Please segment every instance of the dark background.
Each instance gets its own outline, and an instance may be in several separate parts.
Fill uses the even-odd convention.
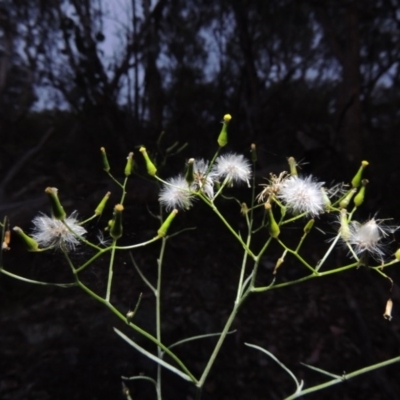
[[[229,150],[247,154],[251,143],[258,144],[257,181],[285,168],[288,155],[304,161],[302,173],[311,173],[327,183],[350,180],[363,159],[368,160],[368,198],[356,217],[362,221],[376,214],[398,224],[400,92],[400,3],[396,0],[180,1],[124,1],[130,22],[117,24],[119,31],[110,30],[111,13],[105,2],[85,0],[43,1],[1,1],[0,6],[0,216],[29,231],[31,220],[39,210],[48,211],[43,188],[57,186],[66,209],[88,217],[107,190],[114,190],[112,205],[119,200],[116,189],[103,173],[98,148],[106,146],[113,172],[120,178],[128,152],[144,144],[159,163],[170,145],[189,145],[169,160],[162,172],[164,178],[180,172],[189,157],[209,158],[214,154],[222,115],[231,113]],[[398,273],[395,266],[387,272],[396,282],[392,293],[386,281],[366,268],[249,298],[235,322],[236,334],[229,337],[205,387],[204,399],[280,399],[293,392],[293,383],[273,361],[242,344],[247,341],[267,348],[310,385],[321,382],[321,377],[298,364],[304,362],[340,374],[399,355]],[[105,399],[122,397],[120,375],[155,374],[154,365],[123,343],[112,331],[113,325],[125,329],[112,315],[76,289],[42,288],[20,283],[0,275],[0,399]],[[195,225],[198,229],[172,239],[166,257],[163,313],[166,344],[187,336],[221,330],[233,302],[241,251],[211,213],[200,206],[179,216],[176,229]],[[308,397],[312,399],[400,399],[397,364]],[[127,243],[151,238],[157,226],[147,210],[157,211],[157,188],[150,182],[134,176],[130,185],[124,223]],[[65,282],[72,279],[59,254],[27,254],[13,238],[11,251],[4,255],[4,268],[32,279]],[[153,298],[130,265],[128,257],[121,254],[116,267],[114,301],[125,311],[134,304],[140,290],[144,297],[136,322],[153,330]],[[328,215],[319,221],[327,236],[315,231],[305,252],[309,260],[319,260],[334,229]],[[183,347],[180,354],[199,375],[213,344],[212,338],[200,345]],[[163,384],[165,399],[193,399],[192,389],[166,372]],[[158,249],[155,244],[134,255],[151,279],[155,276]],[[92,288],[102,291],[107,261],[102,260],[84,276]],[[155,399],[154,392],[147,382],[128,382],[134,399]],[[262,262],[260,284],[267,284],[280,249],[275,247]],[[288,259],[280,272],[281,281],[303,274],[297,262]],[[394,320],[389,323],[382,316],[388,296],[394,299]],[[330,260],[330,267],[342,265],[348,258],[339,248]],[[284,229],[286,241],[301,236],[301,225]],[[231,218],[240,221],[237,208],[229,203],[226,209]],[[105,226],[107,217],[90,225],[94,233]],[[83,249],[73,256],[79,261],[88,257]],[[142,160],[137,156],[137,172],[143,172]],[[242,199],[249,197],[247,190],[237,192]],[[397,241],[393,236],[390,250],[396,249]],[[160,146],[157,138],[165,132]],[[148,346],[139,336],[134,339]]]

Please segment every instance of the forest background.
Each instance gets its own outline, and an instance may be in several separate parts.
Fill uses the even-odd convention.
[[[363,210],[365,220],[378,212],[378,217],[400,220],[397,190],[400,183],[399,133],[400,123],[400,3],[396,0],[249,0],[225,1],[191,0],[125,1],[79,0],[45,1],[1,0],[0,5],[0,216],[8,215],[13,225],[28,227],[34,214],[47,209],[43,188],[52,185],[62,190],[66,207],[90,213],[109,185],[100,165],[99,147],[106,147],[112,165],[124,165],[126,154],[142,145],[155,152],[161,131],[165,146],[189,144],[165,167],[165,177],[177,173],[189,157],[210,157],[213,153],[222,115],[231,113],[230,150],[246,154],[252,142],[258,148],[257,178],[261,184],[268,174],[286,169],[287,156],[303,161],[302,173],[311,173],[326,182],[349,181],[363,159],[370,161],[368,199]],[[249,301],[237,326],[241,335],[231,341],[236,353],[224,351],[206,390],[210,398],[281,399],[289,379],[270,361],[249,353],[241,344],[249,333],[297,372],[300,360],[340,373],[398,355],[400,339],[398,271],[390,271],[395,283],[392,295],[395,304],[394,319],[390,324],[381,317],[388,294],[388,283],[374,280],[365,270],[357,270],[332,280],[313,282],[288,291],[284,298],[275,294]],[[126,346],[112,333],[113,319],[75,290],[33,288],[0,276],[0,351],[0,397],[6,399],[116,399],[121,391],[120,376],[141,372],[151,373],[153,366],[133,353],[127,358]],[[166,288],[167,331],[172,339],[195,333],[200,328],[215,332],[226,315],[221,285],[229,292],[229,274],[238,262],[227,244],[221,227],[220,242],[216,242],[211,257],[206,238],[193,235],[175,242],[166,277],[173,283]],[[399,399],[400,385],[393,366],[324,393],[325,399]],[[155,187],[138,178],[133,181],[127,223],[138,237],[146,231],[146,209],[158,201]],[[22,250],[8,253],[5,261],[23,275],[44,279],[53,276],[57,258],[53,253],[44,260],[21,255]],[[214,221],[190,214],[182,218],[188,223],[206,227]],[[142,382],[131,389],[141,399],[153,398]],[[139,288],[121,285],[128,305]],[[178,295],[183,289],[197,307],[189,309]],[[165,398],[175,399],[177,383],[173,377]],[[270,274],[277,256],[272,254],[265,262],[265,272]],[[156,257],[144,251],[141,263],[150,265]],[[198,289],[188,287],[188,277],[197,279]],[[307,372],[308,382],[318,382],[318,377]],[[102,276],[100,271],[92,277],[94,282]],[[151,326],[150,315],[142,320]],[[123,273],[135,276],[131,269]]]

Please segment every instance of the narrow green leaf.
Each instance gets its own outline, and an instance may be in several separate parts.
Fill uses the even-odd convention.
[[[281,362],[271,353],[265,349],[261,347],[252,344],[246,343],[244,344],[249,347],[254,348],[266,354],[271,358],[287,372],[295,382],[297,388],[296,392],[301,390],[304,384],[303,380],[299,382],[293,373]]]
[[[141,353],[150,359],[154,361],[160,365],[168,369],[178,375],[182,378],[186,380],[191,382],[192,380],[188,375],[182,372],[173,366],[144,349],[133,341],[120,331],[117,328],[113,327],[114,331],[123,339],[129,344]]]

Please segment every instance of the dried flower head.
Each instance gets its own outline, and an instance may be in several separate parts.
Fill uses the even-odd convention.
[[[229,185],[236,183],[246,182],[249,187],[250,185],[249,180],[251,176],[251,165],[249,161],[245,159],[243,155],[234,154],[230,154],[222,155],[217,158],[213,167],[213,173],[217,179],[222,178],[226,179]]]
[[[284,171],[277,175],[270,173],[270,177],[268,183],[262,185],[264,188],[261,193],[257,196],[258,201],[261,202],[268,201],[270,197],[275,197],[278,193],[282,184],[287,177],[288,177],[288,172]]]
[[[358,255],[367,252],[372,256],[378,259],[383,259],[385,253],[384,248],[385,244],[380,241],[395,231],[395,228],[384,225],[382,220],[376,220],[373,218],[363,224],[356,221],[352,221],[349,226],[350,230],[350,234],[347,241],[353,248],[354,252]]]
[[[33,219],[34,228],[31,236],[40,246],[45,248],[52,247],[65,251],[73,251],[80,242],[77,236],[83,236],[88,232],[81,225],[80,227],[77,217],[77,212],[75,211],[63,221],[57,220],[42,213]]]
[[[191,185],[190,189],[196,192],[199,191],[203,192],[207,197],[212,198],[214,194],[214,183],[213,181],[215,177],[213,173],[208,170],[208,161],[201,159],[194,161],[193,170],[194,180]]]
[[[175,209],[189,209],[192,205],[193,195],[190,190],[187,182],[183,176],[179,174],[179,176],[168,179],[166,184],[164,184],[160,192],[159,199],[160,202],[166,209],[168,211]]]
[[[277,195],[278,199],[287,207],[288,211],[296,215],[305,213],[308,216],[316,216],[324,211],[325,202],[321,190],[324,183],[315,181],[312,176],[309,176],[304,178],[296,176],[290,176],[279,185],[279,191]]]

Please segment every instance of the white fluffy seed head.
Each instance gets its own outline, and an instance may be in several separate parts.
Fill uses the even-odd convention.
[[[42,213],[34,218],[33,221],[34,226],[31,237],[43,248],[53,247],[60,250],[67,251],[73,251],[80,242],[76,235],[83,237],[87,232],[82,226],[80,226],[77,217],[77,213],[75,210],[71,215],[64,220],[65,224],[61,221],[48,216]],[[70,230],[64,225],[66,224],[70,229]]]
[[[217,158],[213,167],[213,173],[218,180],[222,178],[227,180],[229,184],[245,182],[250,186],[249,180],[251,177],[251,165],[249,161],[245,159],[243,155],[240,155],[231,153],[231,154],[222,155]]]
[[[350,235],[347,241],[353,247],[354,251],[357,255],[367,252],[372,256],[378,259],[383,259],[384,255],[385,255],[384,244],[380,241],[396,229],[383,225],[382,221],[378,221],[373,218],[363,224],[356,221],[350,222]]]
[[[325,203],[321,190],[324,183],[314,181],[313,177],[310,176],[303,178],[296,176],[290,176],[279,184],[279,190],[277,196],[280,201],[285,205],[289,212],[296,215],[305,213],[307,216],[314,217],[324,211]]]
[[[179,176],[168,179],[166,184],[164,184],[160,192],[159,199],[160,202],[166,209],[168,211],[175,209],[180,209],[187,210],[192,206],[193,196],[189,189],[188,184],[184,177],[180,174]]]

